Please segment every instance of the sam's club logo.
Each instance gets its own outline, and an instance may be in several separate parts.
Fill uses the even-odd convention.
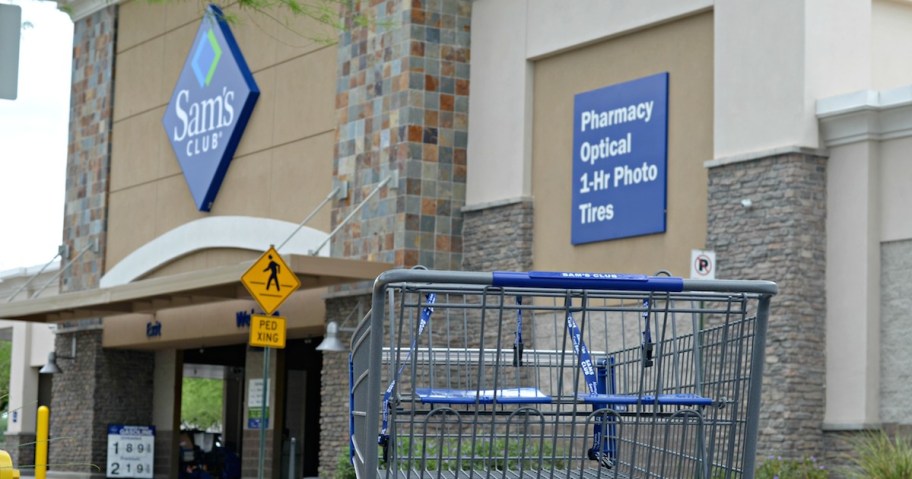
[[[201,41],[197,42],[191,63],[192,68],[201,88],[208,86],[211,82],[222,54],[218,41],[212,28],[209,28],[205,36]]]
[[[162,122],[198,209],[209,212],[259,95],[259,89],[218,6],[210,5],[204,16],[173,93]]]

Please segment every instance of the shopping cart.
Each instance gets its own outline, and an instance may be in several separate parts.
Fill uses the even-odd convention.
[[[351,457],[359,478],[692,478],[753,478],[764,349],[770,298],[778,288],[771,282],[686,280],[672,277],[584,273],[512,272],[483,273],[394,269],[382,274],[374,284],[371,315],[358,326],[351,341]]]

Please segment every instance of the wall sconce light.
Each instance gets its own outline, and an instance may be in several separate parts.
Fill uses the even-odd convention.
[[[57,364],[57,359],[76,360],[76,339],[75,334],[72,336],[71,349],[72,351],[70,356],[59,355],[54,351],[48,353],[48,359],[46,364],[39,370],[39,374],[57,374],[63,372]]]
[[[752,200],[749,198],[745,198],[740,201],[742,207],[746,209],[751,209],[753,205]]]
[[[362,317],[362,321],[370,315],[370,309],[366,315],[362,314],[363,310],[363,305],[360,300],[357,307],[351,311],[343,321],[341,327],[336,321],[330,321],[327,325],[326,330],[326,334],[323,340],[315,349],[319,351],[332,352],[345,352],[350,349],[338,338],[338,331],[354,332],[354,328],[348,328],[344,327],[357,311],[359,317]]]
[[[335,321],[331,321],[327,324],[326,331],[326,335],[322,342],[315,349],[319,351],[340,352],[346,351],[349,349],[338,339],[338,325]]]

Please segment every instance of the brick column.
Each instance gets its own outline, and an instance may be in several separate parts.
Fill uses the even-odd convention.
[[[349,356],[347,352],[324,352],[323,357],[323,366],[321,374],[320,458],[319,471],[320,477],[332,477],[340,454],[348,451],[349,443],[349,389],[348,360]],[[358,310],[359,300],[363,306],[364,314],[370,309],[370,295],[357,295],[326,299],[326,321],[334,321],[341,325],[349,318],[346,328],[355,326],[359,318],[354,317],[358,314],[348,315]],[[346,331],[340,331],[338,336],[342,344],[349,345],[351,333]]]
[[[117,21],[117,6],[110,6],[76,21],[74,27],[73,70],[63,240],[70,250],[65,260],[73,262],[61,274],[61,292],[71,292],[96,288],[104,271],[104,259],[113,102],[113,78]],[[56,474],[66,472],[68,477],[105,476],[108,424],[151,424],[154,357],[151,353],[124,351],[107,351],[102,348],[101,319],[59,324],[55,347],[59,356],[71,356],[75,337],[75,359],[60,359],[59,364],[63,372],[55,375],[52,381],[50,432],[53,441],[49,448],[50,470]]]
[[[820,457],[822,450],[821,428],[824,411],[825,351],[825,290],[824,286],[826,235],[826,158],[807,152],[797,152],[720,165],[709,168],[707,248],[715,250],[718,260],[717,278],[762,279],[778,282],[780,293],[772,302],[767,342],[758,451],[760,458],[770,454],[798,458],[804,455]],[[741,199],[751,199],[752,208],[742,206]]]
[[[104,471],[107,454],[107,424],[124,424],[147,425],[152,423],[152,398],[154,359],[153,353],[126,351],[108,351],[101,348],[102,336],[100,330],[81,330],[57,335],[55,347],[59,354],[70,356],[73,337],[77,343],[75,360],[58,360],[62,372],[53,377],[51,417],[50,421],[52,442],[49,451],[49,460],[52,470],[86,473]]]

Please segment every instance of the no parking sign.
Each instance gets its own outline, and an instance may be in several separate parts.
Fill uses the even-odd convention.
[[[714,251],[708,250],[701,250],[693,249],[691,256],[691,270],[690,279],[703,279],[714,280],[715,278],[716,264],[716,256]]]

